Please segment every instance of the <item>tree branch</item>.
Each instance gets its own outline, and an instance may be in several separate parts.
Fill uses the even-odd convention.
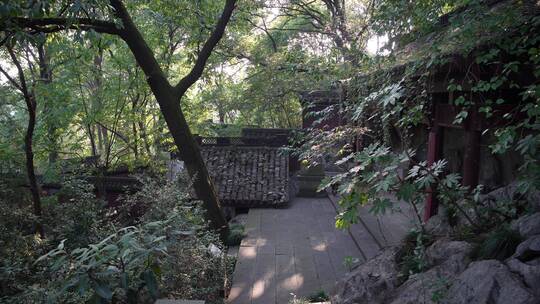
[[[208,39],[205,43],[198,56],[194,66],[188,75],[181,79],[175,87],[178,96],[182,96],[192,84],[198,80],[203,73],[205,65],[213,50],[223,35],[227,24],[236,6],[236,0],[227,0],[221,16],[216,25],[216,26]]]
[[[7,71],[2,68],[2,66],[0,66],[0,71],[7,79],[12,85],[20,91],[22,92],[23,89],[22,88],[7,72]]]
[[[6,22],[0,23],[0,31],[5,31],[15,27],[32,30],[36,32],[45,33],[55,32],[67,29],[84,30],[93,30],[97,32],[118,35],[120,34],[120,30],[114,22],[85,18],[61,18],[57,17],[45,18],[37,18],[16,17],[12,18],[8,18]]]
[[[120,19],[123,25],[123,28],[119,35],[126,43],[132,52],[139,66],[140,66],[147,78],[147,81],[155,93],[155,87],[162,87],[168,90],[171,87],[155,57],[153,52],[148,45],[142,35],[137,28],[127,10],[121,0],[110,0],[110,3],[114,10],[115,16]]]

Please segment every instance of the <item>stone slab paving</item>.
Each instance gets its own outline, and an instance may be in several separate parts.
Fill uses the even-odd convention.
[[[263,304],[287,304],[293,296],[306,297],[322,289],[328,294],[332,293],[337,280],[350,270],[344,261],[347,257],[355,258],[362,262],[374,256],[384,247],[398,244],[412,224],[414,217],[408,207],[400,202],[395,205],[401,209],[401,212],[377,216],[371,215],[365,207],[360,209],[359,223],[352,225],[348,232],[335,229],[335,222],[337,198],[330,194],[329,198],[296,198],[290,203],[290,207],[282,209],[250,209],[246,224],[247,235],[240,245],[231,291],[228,300],[230,304],[258,303]]]
[[[227,303],[236,304],[254,303],[269,304],[286,304],[295,295],[299,297],[308,296],[322,289],[328,293],[332,292],[337,279],[341,277],[349,270],[344,261],[348,256],[362,260],[364,256],[348,231],[338,231],[334,225],[336,211],[331,201],[327,198],[295,198],[287,209],[250,209],[246,225],[247,234],[240,247],[231,290]],[[376,244],[372,238],[371,243]]]
[[[359,222],[351,226],[349,231],[353,238],[359,246],[361,251],[366,259],[370,259],[379,252],[382,248],[399,244],[407,233],[414,225],[418,223],[418,219],[412,207],[404,202],[396,200],[395,198],[388,196],[393,201],[394,211],[390,211],[384,214],[376,215],[369,212],[369,207],[363,207],[359,208]],[[339,198],[329,193],[329,198],[338,210],[337,203]]]

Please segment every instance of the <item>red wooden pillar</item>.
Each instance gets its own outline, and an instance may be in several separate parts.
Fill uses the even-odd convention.
[[[465,142],[463,162],[463,186],[469,186],[470,191],[477,186],[478,182],[479,175],[480,153],[480,145],[481,135],[480,131],[470,128],[465,131]]]
[[[427,161],[429,166],[439,159],[441,155],[442,137],[442,128],[435,123],[435,126],[433,126],[429,133],[428,146],[427,157]],[[424,216],[424,221],[426,221],[431,217],[437,213],[438,206],[438,202],[436,196],[433,189],[429,189],[428,194],[425,201]]]

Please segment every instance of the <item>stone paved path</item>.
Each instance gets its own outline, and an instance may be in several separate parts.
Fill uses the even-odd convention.
[[[279,209],[250,209],[246,226],[247,237],[243,240],[239,249],[238,258],[233,279],[233,285],[227,303],[236,304],[256,303],[265,304],[286,304],[295,295],[299,297],[308,296],[322,289],[328,294],[332,293],[336,281],[349,270],[344,261],[347,257],[357,258],[361,262],[377,253],[381,247],[397,242],[406,230],[403,218],[394,216],[388,221],[393,225],[381,225],[381,221],[366,213],[361,223],[353,225],[350,231],[339,231],[335,227],[336,210],[330,198],[295,198],[291,203],[289,208]],[[390,237],[386,237],[387,232],[390,232]]]
[[[287,303],[293,293],[299,296],[307,296],[322,289],[330,293],[337,279],[349,270],[343,263],[346,256],[362,258],[362,254],[349,234],[345,231],[338,231],[334,226],[336,212],[332,203],[328,198],[295,198],[290,207],[283,209],[250,209],[246,226],[247,237],[243,240],[240,248],[231,291],[229,298],[229,303],[237,304],[252,303],[270,304],[277,303]]]

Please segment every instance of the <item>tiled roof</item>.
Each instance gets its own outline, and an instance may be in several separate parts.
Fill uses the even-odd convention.
[[[289,161],[288,154],[278,147],[251,146],[222,146],[202,145],[201,150],[202,155],[205,160],[209,173],[213,180],[221,202],[223,206],[246,207],[278,207],[286,205],[289,199],[289,183],[288,166]]]

